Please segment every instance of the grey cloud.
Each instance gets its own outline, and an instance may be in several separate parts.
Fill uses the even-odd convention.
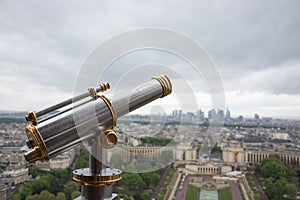
[[[262,92],[271,94],[275,94],[280,95],[278,94],[299,95],[300,93],[300,76],[299,72],[300,66],[300,62],[296,63],[286,63],[285,65],[277,66],[273,69],[268,68],[266,69],[252,72],[245,76],[233,80],[224,85],[226,89],[231,90],[248,91],[253,92]]]
[[[299,1],[228,1],[219,2],[209,1],[200,1],[192,3],[165,3],[169,6],[163,6],[164,9],[158,9],[158,13],[146,19],[151,25],[155,26],[159,25],[164,27],[173,28],[191,36],[204,46],[212,56],[219,66],[225,77],[233,76],[231,72],[235,71],[235,74],[244,75],[253,70],[268,68],[272,68],[284,61],[288,60],[299,59],[300,49],[297,41],[300,41],[300,29],[298,28],[300,24],[300,14],[298,10],[300,3]],[[141,18],[139,23],[143,24],[144,18]],[[155,9],[161,4],[154,4]],[[175,11],[172,15],[170,11]]]
[[[0,1],[0,71],[3,76],[15,76],[19,84],[29,82],[41,86],[48,86],[71,94],[73,83],[80,65],[92,49],[98,44],[118,33],[139,27],[152,26],[174,29],[188,35],[204,46],[218,66],[225,84],[232,90],[253,90],[258,89],[271,93],[299,94],[299,83],[297,73],[291,74],[280,73],[280,79],[272,81],[268,78],[262,78],[250,87],[244,84],[245,88],[238,84],[241,80],[249,78],[257,71],[266,71],[271,74],[278,72],[277,68],[281,68],[291,61],[299,62],[300,48],[299,44],[300,38],[300,1],[295,0],[285,1],[260,0],[248,1],[235,1],[231,0],[221,1],[128,1],[130,0],[116,1],[104,0],[106,1],[86,1],[85,3],[74,1],[63,3],[59,1],[44,2],[38,1],[27,1],[23,3],[15,1]],[[177,67],[182,66],[187,67],[183,63],[161,59],[154,56],[152,60],[164,62]],[[114,82],[114,77],[122,75],[120,70],[106,77]],[[8,86],[0,79],[2,87],[6,86],[13,91],[13,87]],[[144,63],[142,55],[135,63]],[[129,65],[135,62],[123,61]],[[8,97],[7,93],[0,94]],[[152,61],[151,55],[148,61]],[[194,76],[191,72],[190,77]]]

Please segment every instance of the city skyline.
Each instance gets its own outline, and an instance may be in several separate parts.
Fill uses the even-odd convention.
[[[92,6],[82,4],[78,2],[70,2],[67,7],[58,2],[50,3],[30,1],[25,3],[6,1],[0,1],[0,78],[1,82],[0,93],[0,101],[1,109],[26,111],[31,110],[39,110],[71,97],[76,77],[81,65],[89,54],[97,45],[122,32],[143,27],[158,27],[178,31],[192,38],[206,50],[216,65],[223,81],[227,107],[231,108],[233,114],[238,113],[245,116],[253,116],[255,112],[261,116],[270,117],[299,119],[300,107],[300,60],[300,49],[298,44],[300,40],[299,27],[299,1],[265,1],[237,2],[228,0],[223,2],[200,2],[196,1],[186,2],[155,2],[151,3],[126,1],[117,3],[109,1],[100,2],[94,1]],[[164,63],[174,67],[180,72],[185,71],[189,66],[172,57],[159,53],[145,53],[138,56],[131,56],[132,61],[124,60],[117,67],[130,67],[145,63]],[[209,110],[211,106],[210,94],[202,83],[191,75],[191,84],[203,88],[196,95],[200,100],[197,107],[201,107],[205,110]],[[166,112],[170,112],[174,107],[170,107],[170,100],[164,100],[154,105],[161,105]],[[115,82],[121,76],[116,69],[110,75],[107,81]],[[142,74],[136,79],[150,79],[146,75]],[[173,10],[178,11],[175,18]]]
[[[203,112],[203,117],[210,119],[209,114],[212,110],[216,110],[216,115],[218,111],[222,111],[224,116],[224,119],[226,119],[227,113],[228,110],[229,112],[229,117],[227,117],[228,118],[232,119],[237,118],[241,116],[245,118],[249,119],[253,118],[254,119],[268,118],[281,119],[300,120],[300,116],[291,117],[285,116],[266,116],[259,114],[261,113],[254,112],[250,115],[246,115],[242,113],[231,112],[233,111],[231,109],[227,108],[225,110],[212,108],[207,110],[204,110],[200,108],[200,109],[193,111],[188,111],[184,112],[184,111],[180,109],[176,109],[169,111],[171,112],[165,112],[163,109],[161,113],[160,110],[152,111],[148,111],[140,112],[141,109],[137,109],[137,110],[130,113],[127,115],[139,115],[143,116],[152,115],[164,115],[172,116],[174,111],[181,111],[183,115],[184,114],[192,113],[196,116],[199,116],[199,111]],[[20,117],[20,113],[24,113],[24,118],[27,112],[28,111],[22,110],[1,110],[0,108],[0,115],[7,114],[17,114],[18,119]],[[8,117],[10,116],[5,116]]]

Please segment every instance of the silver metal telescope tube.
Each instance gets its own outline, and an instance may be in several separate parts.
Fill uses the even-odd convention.
[[[95,100],[90,101],[60,114],[51,116],[46,120],[41,120],[41,123],[31,124],[26,127],[26,131],[28,139],[27,146],[32,149],[25,154],[26,161],[30,162],[48,160],[76,145],[82,141],[96,134],[100,127],[103,129],[110,129],[116,126],[117,118],[122,116],[158,98],[163,97],[171,93],[172,89],[170,80],[165,75],[159,75],[148,82],[141,85],[129,92],[127,91],[124,93],[113,96],[110,100],[103,95],[97,94]]]

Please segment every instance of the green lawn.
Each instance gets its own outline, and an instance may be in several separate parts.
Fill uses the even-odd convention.
[[[188,188],[186,196],[186,200],[197,200],[199,189],[191,185],[189,185]]]
[[[232,196],[230,190],[230,188],[224,188],[226,189],[219,190],[220,198],[220,200],[232,200]]]

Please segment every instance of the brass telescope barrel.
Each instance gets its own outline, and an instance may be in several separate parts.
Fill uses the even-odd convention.
[[[25,155],[26,160],[29,162],[33,162],[39,160],[43,161],[48,160],[80,143],[80,142],[93,136],[100,130],[99,127],[103,130],[112,129],[116,124],[118,118],[152,101],[170,94],[172,90],[172,86],[170,80],[164,75],[160,75],[155,77],[150,81],[143,84],[130,91],[115,95],[111,97],[111,100],[102,94],[99,94],[100,89],[89,89],[91,95],[93,100],[89,99],[83,103],[60,112],[57,109],[70,105],[72,101],[68,100],[37,113],[29,112],[27,118],[30,123],[26,128],[28,140],[27,144],[30,149]],[[41,120],[38,118],[42,115],[56,110],[57,112]],[[78,101],[82,98],[91,98],[85,93],[79,96]],[[108,136],[112,142],[115,139],[113,134],[109,133]],[[107,88],[103,89],[109,89],[109,84]]]

